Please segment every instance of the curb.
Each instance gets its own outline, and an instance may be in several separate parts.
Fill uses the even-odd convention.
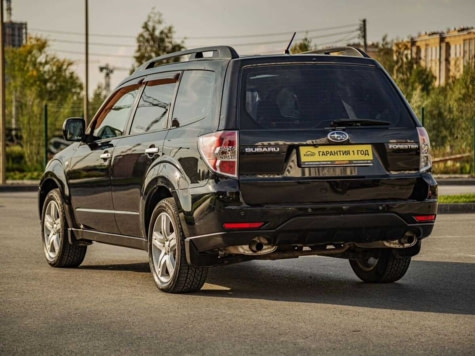
[[[475,185],[475,179],[461,179],[457,178],[445,179],[438,179],[436,178],[438,185],[449,186],[460,186]]]
[[[0,185],[0,192],[31,192],[38,191],[38,189],[39,189],[37,184],[2,184],[4,185]]]

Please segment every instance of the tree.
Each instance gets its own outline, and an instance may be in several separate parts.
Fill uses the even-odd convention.
[[[165,27],[162,15],[159,11],[152,9],[142,27],[142,31],[137,37],[137,46],[134,57],[135,63],[134,68],[139,66],[152,58],[173,52],[180,51],[185,49],[184,42],[176,42],[173,37],[174,35],[174,28],[170,25]],[[177,59],[173,59],[172,62],[178,61]]]
[[[420,64],[417,59],[411,56],[410,52],[411,50],[406,43],[400,43],[395,47],[394,56],[394,61],[393,77],[400,88],[408,99],[410,100],[415,92],[419,90],[424,94],[428,95],[434,86],[435,81],[435,77],[431,71]]]
[[[386,33],[382,38],[381,43],[376,43],[377,51],[376,58],[380,63],[384,67],[388,73],[393,74],[395,64],[393,46],[393,41],[389,41]]]
[[[21,131],[23,138],[22,142],[26,164],[31,171],[40,169],[43,158],[41,154],[44,143],[43,136],[43,111],[44,105],[48,104],[49,133],[61,130],[63,120],[69,116],[80,116],[82,112],[82,85],[78,77],[72,69],[73,61],[61,59],[48,52],[48,40],[36,37],[30,37],[25,45],[19,48],[7,48],[5,52],[6,64],[6,99],[7,105],[6,112],[7,118],[14,118]]]
[[[381,42],[376,45],[378,49],[375,57],[392,77],[407,99],[411,104],[417,113],[425,102],[434,87],[435,77],[430,70],[422,66],[416,59],[411,56],[410,49],[405,43],[400,43],[394,44],[394,42],[387,39],[387,35],[384,35]]]
[[[312,41],[306,35],[301,41],[297,43],[292,46],[290,52],[294,54],[312,51],[316,47],[312,45]]]
[[[378,46],[377,59],[391,75],[411,105],[415,113],[419,114],[424,107],[425,112],[425,126],[430,134],[432,146],[437,157],[470,152],[473,146],[473,120],[475,116],[475,66],[472,62],[465,67],[462,75],[458,78],[451,78],[444,86],[435,86],[435,77],[431,71],[420,64],[411,54],[409,46],[405,43],[399,43],[395,44],[384,36],[381,42]]]
[[[96,88],[93,93],[93,95],[90,101],[90,110],[92,114],[96,113],[107,97],[108,95],[103,84],[99,83],[98,84]]]
[[[473,104],[475,101],[475,67],[473,63],[464,68],[463,74],[458,78],[452,78],[445,86],[436,88],[431,94],[425,104],[426,118],[427,116],[426,124],[434,147],[442,151],[447,155],[468,152],[472,150],[473,128],[473,120],[475,117],[475,107]]]

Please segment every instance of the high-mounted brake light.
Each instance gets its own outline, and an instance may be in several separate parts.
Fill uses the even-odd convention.
[[[420,155],[420,172],[430,171],[432,167],[432,161],[430,141],[427,131],[422,127],[417,127],[419,137]]]
[[[237,131],[221,131],[199,137],[199,151],[207,164],[214,172],[233,177],[237,177],[238,171],[238,136]]]

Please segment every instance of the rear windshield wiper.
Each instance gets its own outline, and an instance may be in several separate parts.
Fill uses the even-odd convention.
[[[391,124],[390,122],[386,121],[377,120],[365,119],[339,119],[331,122],[331,126],[333,127],[348,126],[386,126]]]

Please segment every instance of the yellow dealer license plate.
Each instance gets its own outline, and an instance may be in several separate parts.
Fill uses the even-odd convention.
[[[373,153],[371,145],[339,145],[331,146],[303,146],[299,147],[300,161],[303,167],[316,166],[369,166],[373,164]]]

